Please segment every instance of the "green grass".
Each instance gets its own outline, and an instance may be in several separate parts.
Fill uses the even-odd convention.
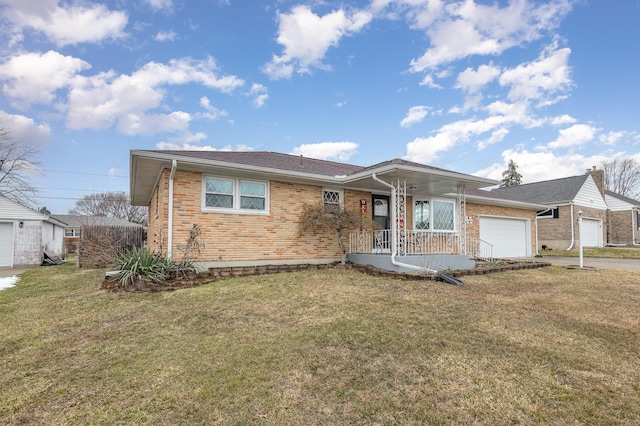
[[[618,247],[583,248],[583,257],[589,257],[613,258],[632,259],[640,259],[640,246],[622,246]],[[579,257],[579,249],[576,248],[569,251],[563,250],[541,250],[539,253],[543,256]]]
[[[640,277],[629,272],[570,270],[555,267],[465,277],[463,288],[435,282],[406,282],[368,276],[349,270],[310,271],[231,279],[175,292],[115,294],[99,290],[103,270],[76,270],[71,264],[34,269],[24,274],[15,288],[0,291],[0,424],[305,424],[592,424],[607,425],[640,424]]]

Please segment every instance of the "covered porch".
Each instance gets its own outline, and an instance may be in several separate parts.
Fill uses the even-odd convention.
[[[362,215],[370,215],[382,229],[363,229],[349,233],[348,258],[352,263],[367,264],[398,272],[435,272],[448,269],[472,269],[475,265],[475,259],[493,260],[492,246],[466,231],[467,222],[465,191],[467,187],[476,189],[496,183],[486,179],[425,167],[417,167],[401,160],[400,164],[383,172],[377,171],[361,178],[357,183],[373,188],[371,209],[366,209],[366,200],[361,200]],[[377,195],[388,198],[388,221],[377,220],[384,217],[385,199],[378,200]]]

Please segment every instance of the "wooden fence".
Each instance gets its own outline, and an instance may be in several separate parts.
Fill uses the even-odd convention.
[[[118,254],[124,250],[130,249],[134,247],[143,247],[146,242],[146,230],[140,227],[107,226],[105,225],[83,225],[81,228],[81,235],[78,253],[78,267],[99,268],[104,268],[113,267],[115,258]]]

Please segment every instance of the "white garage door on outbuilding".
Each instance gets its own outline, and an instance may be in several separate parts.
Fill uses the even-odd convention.
[[[13,267],[13,222],[0,222],[0,267]]]
[[[479,216],[480,239],[487,242],[493,246],[492,256],[495,258],[506,258],[527,257],[531,256],[530,229],[530,222],[525,219],[485,216]]]
[[[602,221],[598,219],[590,219],[584,218],[582,221],[582,234],[581,238],[583,247],[603,247],[603,242]]]

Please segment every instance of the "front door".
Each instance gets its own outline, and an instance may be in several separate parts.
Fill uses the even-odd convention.
[[[389,252],[390,250],[390,202],[390,197],[385,195],[374,195],[372,197],[372,220],[378,224],[378,229],[373,232],[373,248],[374,252]]]

